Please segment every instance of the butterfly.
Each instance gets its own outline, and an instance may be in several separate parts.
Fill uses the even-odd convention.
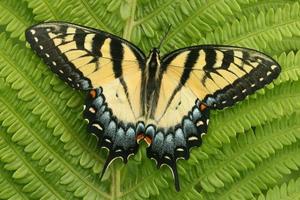
[[[165,164],[170,168],[173,175],[176,191],[180,190],[179,179],[176,164],[178,159],[188,159],[191,147],[200,146],[202,142],[202,138],[207,132],[209,120],[209,110],[214,109],[222,109],[234,104],[268,84],[278,76],[281,70],[279,65],[274,59],[256,50],[240,47],[216,45],[202,45],[183,48],[175,50],[161,57],[159,48],[153,48],[147,56],[136,46],[128,41],[117,36],[100,30],[74,24],[62,22],[45,22],[30,27],[25,31],[26,39],[31,47],[58,76],[70,86],[75,89],[87,92],[83,114],[88,123],[87,130],[99,138],[99,147],[107,148],[109,152],[101,174],[101,178],[110,163],[115,159],[120,157],[126,164],[130,155],[137,154],[140,141],[145,141],[147,145],[147,157],[155,160],[158,168]]]

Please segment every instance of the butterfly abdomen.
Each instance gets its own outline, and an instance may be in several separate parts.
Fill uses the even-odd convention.
[[[153,48],[150,52],[150,53],[146,61],[146,64],[144,74],[143,72],[144,85],[141,85],[142,91],[141,95],[142,95],[141,99],[143,99],[142,103],[144,108],[144,113],[145,119],[153,118],[151,119],[153,119],[159,95],[159,91],[161,79],[161,66],[159,52],[156,48]]]

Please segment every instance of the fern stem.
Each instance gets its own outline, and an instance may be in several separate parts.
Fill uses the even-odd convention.
[[[133,28],[135,25],[134,19],[135,17],[135,13],[137,5],[137,1],[135,0],[128,0],[128,3],[130,7],[130,15],[126,22],[124,29],[123,36],[124,39],[130,40]]]
[[[116,169],[115,173],[116,175],[115,174],[116,180],[116,196],[118,199],[121,195],[120,187],[121,183],[120,185],[121,181],[120,176],[121,176],[120,169]]]
[[[111,167],[112,171],[112,176],[111,193],[111,199],[113,200],[117,200],[121,196],[120,185],[121,181],[120,176],[121,176],[120,169],[117,169],[117,166],[114,165]]]

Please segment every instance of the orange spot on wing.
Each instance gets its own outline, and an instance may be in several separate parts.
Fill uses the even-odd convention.
[[[200,111],[204,111],[207,107],[207,105],[203,104],[202,102],[199,107],[200,107]]]
[[[96,97],[96,91],[95,90],[91,90],[90,93],[91,97],[94,98]]]
[[[150,136],[146,136],[144,139],[144,140],[148,145],[149,146],[152,142],[152,138]]]
[[[145,135],[143,133],[139,133],[136,137],[137,142],[139,143],[140,141],[141,140],[145,138]]]

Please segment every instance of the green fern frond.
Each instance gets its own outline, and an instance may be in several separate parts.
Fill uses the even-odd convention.
[[[216,189],[224,186],[233,183],[234,179],[240,177],[242,173],[254,169],[258,165],[280,150],[295,143],[300,136],[299,114],[296,114],[284,117],[267,123],[263,126],[257,126],[254,131],[251,129],[242,134],[235,140],[231,141],[230,145],[227,144],[222,147],[221,151],[216,155],[214,159],[210,159],[210,164],[205,165],[209,171],[209,173],[205,175],[201,183],[204,189],[208,188],[207,192],[212,192],[211,187]],[[217,176],[224,184],[215,184],[209,181],[211,178]],[[223,176],[224,173],[228,176]]]
[[[267,11],[271,9],[270,8],[274,9],[283,8],[285,5],[290,4],[291,7],[296,1],[290,0],[291,1],[286,1],[268,0],[269,1],[261,0],[254,0],[248,1],[250,0],[243,1],[245,0],[240,0],[239,3],[240,7],[241,5],[243,15],[249,16],[250,15],[254,13],[265,12],[269,12]]]
[[[111,2],[110,1],[102,2],[104,1],[76,1],[76,0],[71,2],[74,6],[77,9],[72,9],[70,16],[67,20],[69,21],[71,20],[75,23],[79,23],[87,26],[91,26],[97,28],[110,32],[113,32],[119,34],[121,33],[124,22],[125,21],[121,18],[120,14],[116,14],[111,11],[116,11],[113,9],[119,9],[122,1],[118,0],[110,3],[110,5],[113,5],[117,7],[115,8],[107,7],[107,3]],[[65,1],[68,2],[70,1]]]
[[[300,108],[300,103],[296,100],[300,98],[299,82],[283,84],[271,90],[266,91],[264,95],[258,95],[256,99],[250,99],[246,100],[233,108],[229,108],[223,111],[213,115],[209,129],[209,133],[205,139],[208,145],[219,146],[223,143],[229,143],[229,137],[235,137],[236,133],[244,132],[252,127],[257,126],[263,124],[267,121],[280,118],[293,112],[294,112]],[[205,149],[205,145],[203,148]]]
[[[207,199],[230,199],[234,198],[247,199],[254,198],[256,194],[260,194],[262,192],[258,190],[265,190],[269,187],[274,186],[278,180],[282,178],[283,175],[290,174],[294,166],[297,171],[298,169],[300,160],[299,153],[299,144],[296,144],[281,151],[276,152],[276,156],[270,158],[265,160],[262,164],[256,166],[255,170],[250,170],[245,173],[241,174],[241,178],[235,179],[235,183],[227,186],[226,188],[220,190],[213,193],[207,193]]]
[[[16,38],[14,37],[19,37],[19,39],[23,41],[25,40],[24,33],[25,29],[33,23],[35,22],[33,18],[33,15],[27,7],[26,3],[21,2],[17,0],[4,0],[0,1],[0,25],[4,25],[5,26],[5,30],[11,34],[11,37]]]
[[[273,53],[273,55],[278,55],[284,52],[287,53],[291,51],[296,52],[298,51],[300,44],[300,37],[298,36],[295,36],[291,37],[284,38],[280,41],[273,41],[268,43],[268,45],[265,50],[267,52]]]
[[[275,84],[278,84],[284,82],[291,81],[295,81],[299,80],[300,73],[299,69],[300,65],[300,51],[296,51],[295,53],[292,51],[288,53],[282,53],[277,59],[280,64],[281,64],[282,68],[282,72],[279,77],[279,78],[274,81]]]
[[[238,137],[231,140],[230,144],[226,144],[220,149],[216,155],[198,163],[203,167],[195,166],[190,178],[183,185],[181,194],[175,194],[167,193],[166,196],[180,199],[184,197],[188,197],[190,193],[194,194],[198,190],[198,195],[206,199],[232,199],[236,196],[240,199],[246,199],[253,198],[253,195],[262,193],[268,188],[280,181],[284,175],[289,174],[294,170],[298,170],[300,166],[299,147],[300,127],[299,112],[279,119],[268,123],[263,126],[258,126],[254,129],[250,129],[244,133],[238,135]]]
[[[299,135],[300,61],[300,10],[299,1],[271,0],[190,0],[125,0],[99,0],[95,1],[85,0],[1,0],[0,5],[0,178],[0,199],[183,199],[261,199],[287,199],[298,198],[300,157]],[[52,20],[66,21],[101,29],[128,39],[146,51],[158,44],[171,23],[172,27],[163,45],[162,52],[168,52],[180,47],[198,44],[229,44],[253,48],[265,52],[279,62],[282,67],[281,75],[270,85],[231,108],[212,112],[208,134],[204,138],[202,147],[193,149],[189,161],[177,161],[182,190],[179,194],[174,191],[172,176],[167,166],[157,170],[153,162],[146,157],[145,145],[141,145],[139,153],[125,165],[119,160],[115,161],[109,169],[102,181],[98,178],[107,152],[97,148],[97,139],[88,133],[82,115],[82,106],[85,94],[72,90],[54,75],[41,60],[24,43],[24,30],[35,23]]]
[[[65,3],[61,3],[63,2],[59,0],[42,0],[44,1],[36,0],[23,0],[26,1],[28,3],[28,7],[31,8],[34,15],[34,19],[37,21],[41,21],[58,20],[62,20],[64,16],[68,16],[70,14],[66,15],[63,13],[70,13],[72,6]]]
[[[176,1],[176,3],[168,1],[161,3],[159,1],[155,3],[147,5],[146,8],[142,7],[140,13],[145,13],[143,14],[137,15],[142,18],[137,21],[138,26],[142,22],[142,28],[145,32],[147,38],[152,38],[147,40],[142,40],[141,46],[144,48],[158,45],[158,41],[165,31],[168,24],[172,25],[172,28],[165,40],[165,44],[161,50],[164,51],[189,45],[196,42],[203,37],[205,32],[210,32],[217,26],[226,21],[226,16],[229,16],[236,12],[240,12],[240,8],[236,0],[232,1],[199,1],[193,0],[191,1]],[[190,39],[188,45],[186,42],[187,35]],[[150,10],[147,12],[143,12],[143,9]],[[151,10],[157,8],[155,13]]]
[[[265,200],[269,199],[280,200],[299,199],[300,197],[300,178],[299,178],[295,180],[291,180],[287,183],[282,184],[280,187],[277,186],[269,190],[266,195],[260,195],[258,198],[258,200]]]
[[[202,41],[205,43],[221,43],[232,44],[242,46],[246,46],[251,48],[260,49],[266,48],[268,42],[273,40],[278,41],[282,40],[282,38],[291,37],[294,35],[298,35],[299,31],[299,23],[300,25],[299,16],[299,2],[295,2],[293,5],[287,4],[283,8],[279,8],[275,10],[271,8],[267,12],[253,13],[247,16],[242,17],[238,20],[236,20],[231,23],[227,23],[213,32],[208,34]]]

